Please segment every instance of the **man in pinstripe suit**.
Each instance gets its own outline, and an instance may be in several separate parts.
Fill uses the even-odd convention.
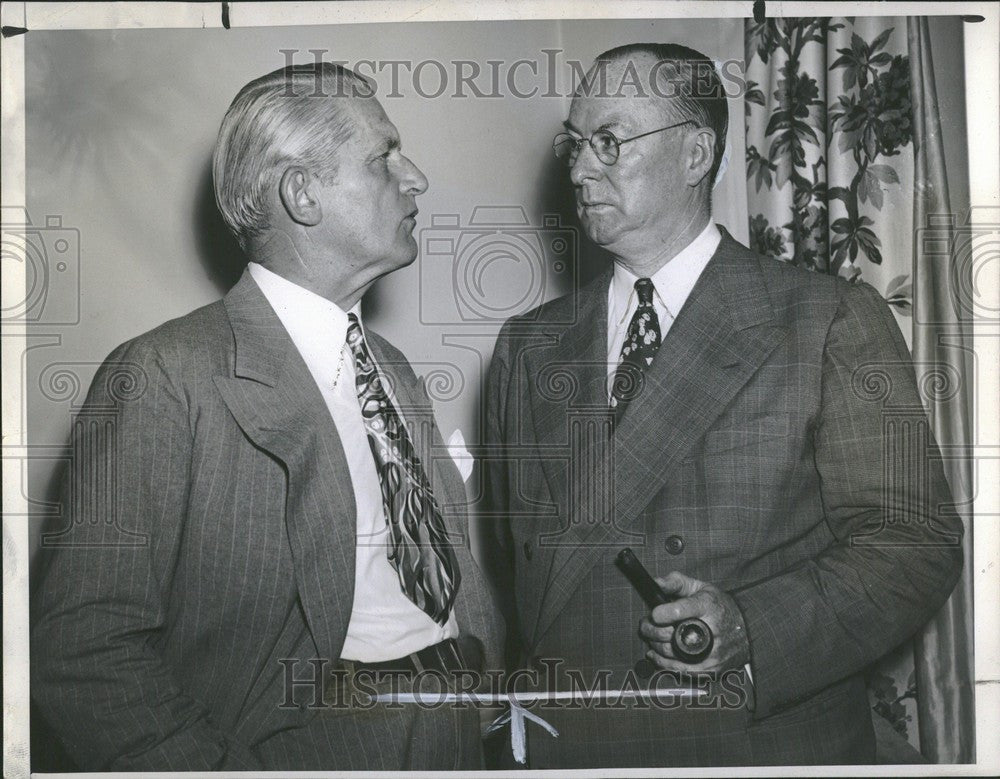
[[[376,279],[415,260],[415,200],[428,186],[425,177],[401,151],[399,137],[366,82],[342,67],[325,64],[282,69],[247,84],[233,101],[220,128],[213,169],[219,208],[252,262],[227,297],[116,348],[96,376],[83,413],[111,411],[110,425],[76,425],[74,472],[87,478],[66,482],[71,544],[47,552],[47,572],[37,595],[32,644],[33,693],[40,709],[82,768],[107,770],[318,769],[467,769],[481,766],[479,719],[474,709],[388,707],[356,692],[402,691],[432,671],[444,675],[496,663],[501,629],[485,583],[467,547],[464,484],[451,459],[430,455],[443,447],[427,396],[403,355],[360,322],[360,299]]]
[[[561,691],[573,690],[570,672],[597,690],[664,684],[662,675],[701,687],[708,695],[684,705],[563,708],[545,712],[560,738],[538,735],[529,746],[531,768],[874,762],[874,740],[862,671],[915,632],[946,599],[961,569],[961,530],[922,410],[907,349],[890,312],[875,290],[757,256],[711,222],[711,191],[725,145],[728,107],[712,61],[683,46],[655,44],[623,47],[600,56],[573,101],[566,127],[553,146],[567,161],[583,229],[614,258],[614,266],[580,290],[507,322],[499,336],[489,375],[487,431],[493,446],[489,484],[506,561],[522,663],[543,670]],[[621,548],[631,546],[674,601],[650,610],[614,563]],[[714,631],[714,648],[700,662],[683,663],[672,647],[674,623],[700,618]]]

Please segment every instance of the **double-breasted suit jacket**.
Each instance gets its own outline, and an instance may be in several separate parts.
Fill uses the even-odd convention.
[[[862,670],[915,632],[944,602],[961,570],[961,523],[949,507],[949,492],[921,406],[909,355],[888,307],[871,287],[808,272],[753,254],[724,232],[722,241],[667,335],[612,436],[607,433],[607,302],[610,271],[578,291],[504,324],[489,373],[487,432],[493,450],[487,473],[499,544],[505,550],[512,614],[517,619],[521,662],[543,670],[557,662],[560,689],[572,689],[563,671],[575,669],[590,687],[603,671],[612,673],[605,688],[623,684],[647,648],[638,635],[638,622],[649,610],[613,561],[620,548],[630,546],[655,576],[677,570],[732,593],[748,630],[752,684],[741,674],[734,692],[695,706],[545,711],[561,736],[533,735],[529,749],[532,767],[864,762],[874,758],[874,742]]]

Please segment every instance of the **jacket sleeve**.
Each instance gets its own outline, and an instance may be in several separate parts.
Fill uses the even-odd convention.
[[[210,721],[204,706],[184,693],[177,679],[182,670],[167,666],[158,648],[162,643],[177,545],[185,520],[192,441],[186,397],[169,378],[163,357],[151,346],[137,340],[116,349],[98,371],[83,408],[74,421],[70,460],[63,483],[63,529],[44,536],[38,562],[46,566],[33,602],[32,659],[32,693],[41,711],[82,769],[116,771],[197,770],[261,767],[249,751],[231,742]]]
[[[745,619],[750,647],[758,719],[797,703],[825,687],[864,668],[912,635],[940,608],[954,587],[962,567],[962,522],[953,510],[939,455],[922,408],[910,356],[889,308],[870,285],[843,285],[838,309],[827,334],[822,360],[822,408],[814,432],[814,453],[826,523],[836,540],[819,555],[794,568],[733,593]]]

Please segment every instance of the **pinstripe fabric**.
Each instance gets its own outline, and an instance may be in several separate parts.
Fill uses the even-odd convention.
[[[961,567],[960,524],[948,508],[949,492],[932,443],[908,451],[908,464],[921,474],[916,480],[885,479],[882,452],[899,458],[910,432],[925,423],[908,354],[889,311],[874,290],[757,257],[724,233],[722,242],[646,372],[643,390],[626,411],[613,439],[586,433],[589,416],[602,407],[608,273],[577,293],[504,325],[488,376],[488,441],[533,445],[535,458],[493,463],[487,470],[493,509],[511,518],[498,530],[498,544],[507,550],[523,663],[556,657],[588,679],[603,668],[619,684],[645,650],[636,629],[647,609],[612,562],[620,547],[630,545],[656,576],[679,570],[732,592],[743,612],[750,642],[754,688],[743,680],[729,705],[702,709],[550,712],[561,738],[531,741],[532,767],[643,766],[866,762],[875,756],[862,669],[918,630],[947,597]],[[553,325],[575,311],[575,326]]]
[[[82,768],[116,770],[427,768],[479,765],[476,712],[330,714],[298,706],[278,707],[284,699],[282,659],[338,658],[353,599],[355,546],[354,497],[340,440],[309,372],[259,289],[246,274],[224,300],[166,324],[116,349],[94,379],[84,410],[111,409],[111,423],[104,428],[82,427],[74,444],[90,477],[81,485],[68,482],[65,503],[72,529],[69,546],[41,552],[46,573],[35,599],[32,641],[32,690],[39,706]],[[455,549],[464,577],[456,612],[461,633],[481,639],[495,664],[501,632],[485,585],[465,545]],[[371,332],[370,345],[404,405],[425,422],[414,433],[415,447],[442,446],[426,397],[402,354]],[[429,470],[435,492],[442,495],[446,525],[457,540],[466,534],[463,481],[450,460],[438,456]],[[137,384],[123,392],[112,365],[130,365]],[[295,676],[310,676],[311,666],[300,662]],[[297,687],[298,701],[308,700],[312,690]],[[117,487],[105,477],[116,471]]]

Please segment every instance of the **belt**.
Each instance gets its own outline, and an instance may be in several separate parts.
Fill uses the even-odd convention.
[[[349,660],[340,660],[342,666],[353,672],[364,671],[375,673],[400,673],[413,675],[425,671],[429,671],[447,674],[465,670],[480,672],[482,668],[482,656],[477,640],[471,639],[461,642],[450,638],[403,657],[385,661],[369,662]]]

